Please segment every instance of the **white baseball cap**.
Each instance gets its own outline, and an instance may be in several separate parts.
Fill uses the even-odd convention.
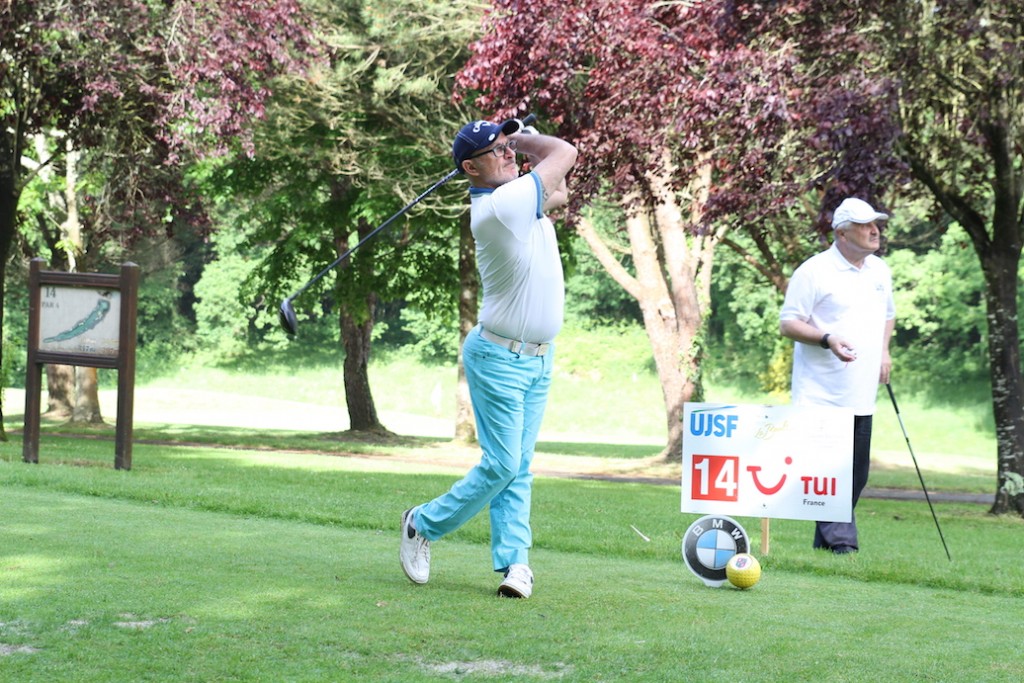
[[[873,207],[863,200],[851,197],[843,200],[833,213],[832,224],[833,230],[846,221],[861,224],[888,219],[890,215],[876,211]]]

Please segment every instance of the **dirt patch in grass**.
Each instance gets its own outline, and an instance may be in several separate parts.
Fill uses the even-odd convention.
[[[122,621],[114,622],[114,627],[137,630],[144,630],[159,624],[171,622],[169,618],[145,619],[140,619],[134,615],[128,614],[121,615]]]
[[[500,660],[459,661],[436,663],[425,662],[420,660],[416,663],[426,671],[433,674],[458,677],[482,676],[490,678],[500,678],[518,680],[526,678],[531,679],[552,680],[559,679],[571,673],[573,667],[560,664],[550,670],[539,665],[526,665]]]

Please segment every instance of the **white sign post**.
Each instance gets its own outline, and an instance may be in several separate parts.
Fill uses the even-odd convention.
[[[715,403],[685,403],[683,417],[682,512],[692,513],[821,521],[851,521],[852,511],[853,411],[845,408],[809,406],[730,405]]]

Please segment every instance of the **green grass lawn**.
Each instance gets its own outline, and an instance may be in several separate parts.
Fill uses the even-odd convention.
[[[688,571],[680,555],[681,538],[696,516],[679,513],[679,486],[537,477],[534,500],[536,591],[528,602],[496,599],[497,576],[490,570],[486,514],[434,546],[432,580],[423,587],[407,582],[397,562],[400,511],[441,493],[462,471],[438,461],[458,453],[444,435],[453,419],[454,371],[397,358],[370,368],[378,410],[399,439],[363,441],[346,432],[340,364],[231,368],[189,367],[138,385],[133,470],[114,471],[112,427],[76,431],[55,422],[44,425],[39,465],[21,463],[20,435],[0,446],[0,675],[2,681],[736,681],[1017,681],[1024,628],[1024,565],[1019,561],[1024,519],[988,516],[986,505],[938,502],[935,507],[954,561],[947,561],[926,503],[864,498],[857,511],[864,549],[856,556],[836,557],[810,550],[811,522],[771,520],[771,553],[760,557],[765,575],[754,589],[707,588]],[[635,353],[569,337],[576,351],[562,355],[537,458],[569,470],[574,462],[637,462],[640,475],[664,437],[664,414],[657,382]],[[929,489],[991,494],[995,486],[995,446],[986,406],[963,401],[937,403],[899,394],[901,410]],[[921,489],[902,432],[883,390],[876,419],[871,487]],[[781,403],[779,399],[710,385],[708,402]],[[23,397],[10,391],[4,414],[8,431],[20,428]],[[759,519],[742,519],[757,555],[762,541]],[[106,392],[105,417],[114,422],[113,392]]]
[[[22,464],[18,438],[0,447],[0,679],[14,681],[427,681],[476,680],[571,681],[921,681],[1018,681],[1018,646],[1024,636],[1024,567],[1020,562],[1021,519],[991,517],[980,504],[936,504],[954,560],[948,563],[924,503],[866,500],[857,508],[864,548],[857,556],[838,557],[810,551],[811,522],[772,520],[772,545],[761,582],[749,591],[707,588],[687,570],[680,556],[681,537],[696,515],[680,515],[678,487],[537,478],[534,502],[536,592],[528,602],[496,599],[497,576],[490,571],[486,515],[434,545],[431,583],[421,587],[407,582],[397,562],[397,529],[400,510],[438,494],[457,475],[323,454],[137,444],[132,471],[114,471],[110,441],[45,435],[40,465]],[[758,520],[742,519],[757,552]]]

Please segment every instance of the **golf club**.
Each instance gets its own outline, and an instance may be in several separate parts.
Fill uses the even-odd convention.
[[[890,384],[886,382],[886,386],[892,402],[894,409],[913,461],[927,502],[944,548],[948,560],[951,561],[951,556],[938,520],[930,499],[921,471],[919,467],[900,413],[895,396]]]
[[[282,327],[289,336],[297,335],[297,317],[292,302],[314,284],[349,257],[353,253],[399,217],[461,172],[461,169],[455,169],[447,174],[428,189],[365,236],[354,246],[347,250],[294,293],[284,299],[281,303],[279,309],[279,321]],[[521,121],[524,126],[532,123],[537,117],[533,114],[529,114]]]

